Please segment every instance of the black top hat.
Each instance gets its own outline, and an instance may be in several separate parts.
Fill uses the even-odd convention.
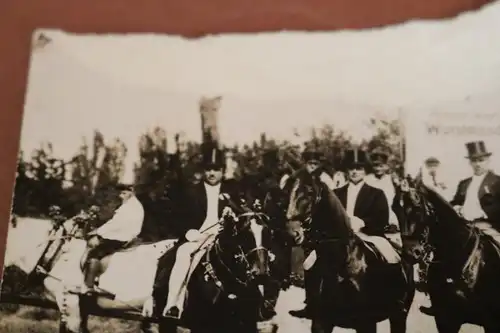
[[[121,192],[124,191],[133,191],[134,187],[133,185],[121,183],[119,183],[114,186],[116,190]]]
[[[323,153],[317,150],[313,149],[306,149],[302,154],[302,158],[305,162],[314,160],[319,161],[323,161],[324,157]]]
[[[374,164],[386,164],[388,161],[388,155],[385,153],[381,151],[376,151],[371,154],[371,162]]]
[[[224,152],[213,144],[206,144],[201,146],[202,159],[201,164],[202,168],[211,168],[222,169],[225,165],[225,159]]]
[[[370,164],[370,160],[367,152],[363,150],[355,148],[356,149],[350,149],[346,151],[343,160],[343,166],[346,168],[356,167],[360,166],[362,167],[366,167]]]
[[[491,152],[487,151],[485,144],[483,141],[473,141],[465,144],[468,154],[467,158],[472,159],[470,158],[475,158],[491,156],[492,154]]]

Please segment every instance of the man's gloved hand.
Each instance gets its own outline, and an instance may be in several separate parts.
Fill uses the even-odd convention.
[[[235,213],[231,207],[227,206],[223,209],[222,215],[223,219],[230,218],[234,220],[235,222],[237,219],[237,217]]]
[[[384,228],[384,232],[387,233],[393,234],[394,233],[398,233],[400,231],[398,226],[394,224],[389,224]]]
[[[192,242],[196,241],[200,239],[202,235],[199,230],[193,229],[191,229],[186,232],[185,237],[188,241]]]
[[[335,183],[331,177],[325,172],[321,172],[320,176],[319,177],[320,181],[324,183],[330,190],[332,190],[336,187],[335,184]]]
[[[91,236],[87,241],[87,246],[90,248],[94,248],[98,246],[101,242],[101,237],[99,235],[93,234],[95,235],[91,235]]]

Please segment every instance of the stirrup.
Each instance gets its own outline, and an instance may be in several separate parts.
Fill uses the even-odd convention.
[[[75,286],[72,288],[68,289],[68,292],[72,294],[85,295],[89,296],[98,294],[99,292],[95,287],[89,288],[91,287]]]
[[[165,317],[171,319],[179,320],[180,318],[180,311],[178,307],[177,306],[173,306],[168,309],[164,309],[163,314],[162,312],[162,317]]]

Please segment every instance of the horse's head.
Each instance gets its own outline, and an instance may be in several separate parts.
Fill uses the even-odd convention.
[[[289,234],[297,245],[302,244],[305,239],[305,231],[308,230],[315,208],[321,199],[323,186],[317,177],[304,172],[295,176],[290,178],[286,187],[285,188],[285,192],[288,197],[288,205],[286,210],[287,230]]]
[[[429,230],[431,219],[435,219],[434,208],[430,203],[426,195],[426,188],[420,183],[416,183],[409,179],[404,179],[401,183],[400,199],[402,211],[400,224],[404,250],[406,255],[413,260],[417,262],[422,260],[429,255]]]
[[[273,243],[273,231],[267,224],[267,216],[258,212],[247,212],[237,216],[226,218],[218,240],[221,249],[223,249],[224,260],[228,266],[228,270],[233,277],[242,284],[247,285],[251,284],[260,285],[264,285],[270,277],[270,271],[271,261],[274,260],[274,255],[271,251]]]
[[[65,218],[58,207],[51,207],[50,212],[50,219],[18,218],[18,225],[9,234],[8,238],[6,266],[13,265],[19,268],[27,274],[31,273],[36,269],[38,264],[42,264],[49,261],[60,251],[61,247],[65,242],[74,238],[81,238],[85,235],[85,230],[84,226],[90,216],[95,212],[95,208],[84,214],[79,215],[70,219]]]

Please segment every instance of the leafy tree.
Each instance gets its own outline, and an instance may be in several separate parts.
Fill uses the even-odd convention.
[[[376,131],[373,137],[365,142],[365,146],[370,153],[376,150],[385,152],[389,157],[389,165],[391,169],[396,169],[401,167],[404,161],[403,150],[404,141],[403,136],[401,123],[398,119],[394,120],[388,120],[380,118],[376,119],[372,118],[370,122],[372,128]]]
[[[91,144],[84,141],[71,161],[64,161],[53,156],[51,144],[44,144],[27,158],[23,152],[19,154],[14,192],[13,214],[48,217],[50,206],[57,205],[63,208],[64,215],[69,216],[93,205],[101,207],[97,223],[103,223],[110,218],[120,203],[116,193],[112,187],[122,178],[127,148],[119,139],[113,140],[110,144],[106,144],[102,133],[95,131]],[[147,217],[145,233],[158,233],[157,227],[168,233],[168,222],[170,218],[172,205],[172,185],[176,182],[178,175],[174,164],[178,163],[186,176],[194,181],[200,161],[200,144],[182,139],[180,143],[168,142],[166,132],[159,126],[139,137],[139,151],[140,159],[135,166],[135,185],[139,198],[145,206]],[[270,149],[279,149],[279,170],[294,170],[301,166],[300,145],[287,141],[279,141],[262,134],[256,140],[242,146],[228,147],[234,152],[234,158],[238,165],[238,177],[257,174],[262,171],[262,155]],[[336,130],[331,124],[316,128],[312,128],[308,137],[301,139],[304,147],[315,147],[325,154],[327,162],[327,171],[331,174],[340,168],[343,152],[352,145],[348,133]],[[398,121],[382,119],[371,119],[371,125],[376,134],[369,140],[365,140],[361,145],[370,152],[379,149],[385,150],[390,156],[391,167],[396,168],[403,162],[401,128]],[[180,153],[178,160],[167,152],[167,144],[179,144]]]

